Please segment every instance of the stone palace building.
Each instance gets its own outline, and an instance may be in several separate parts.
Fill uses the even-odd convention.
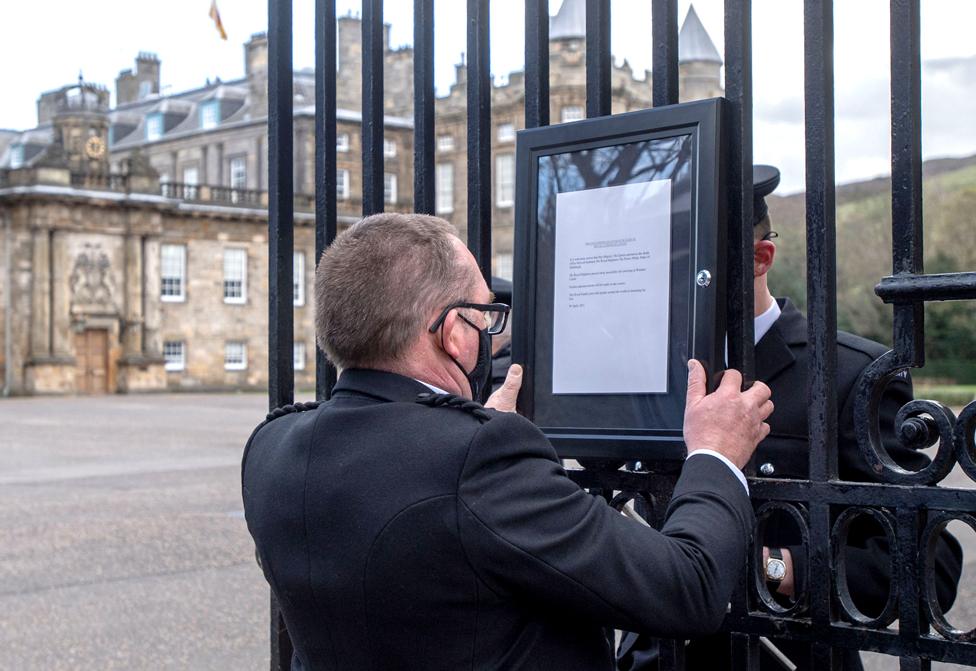
[[[245,77],[172,94],[161,93],[159,60],[153,54],[139,54],[134,70],[125,70],[117,77],[114,107],[107,88],[84,81],[42,94],[37,102],[38,126],[26,131],[0,130],[0,379],[4,394],[46,394],[262,388],[267,381],[267,37],[258,33],[244,45]],[[313,279],[314,265],[314,72],[294,72],[295,158],[295,368],[298,387],[314,385]],[[340,228],[356,220],[361,213],[361,21],[347,15],[338,20],[338,207]],[[493,267],[496,275],[511,278],[516,130],[523,127],[524,78],[518,71],[492,88],[493,160]],[[412,48],[392,48],[386,31],[384,145],[386,210],[412,210],[413,97]],[[436,100],[436,213],[457,225],[463,237],[466,226],[466,68],[462,62],[448,94]],[[585,0],[566,0],[550,22],[551,116],[554,123],[582,119],[585,107]],[[721,96],[721,58],[692,7],[680,30],[680,92],[682,100]],[[651,106],[651,72],[635,73],[626,61],[613,64],[613,112],[622,112]]]

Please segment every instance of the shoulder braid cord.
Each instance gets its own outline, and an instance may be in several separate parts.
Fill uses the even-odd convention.
[[[272,410],[266,415],[265,423],[269,422],[285,415],[300,412],[316,409],[320,405],[320,401],[312,401],[308,402],[300,402],[279,407]]]
[[[481,404],[466,398],[452,394],[444,393],[424,393],[418,395],[416,402],[425,405],[432,407],[450,407],[458,409],[473,415],[481,420],[486,421],[490,420],[491,416]]]

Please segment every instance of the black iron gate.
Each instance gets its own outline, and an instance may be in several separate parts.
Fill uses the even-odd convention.
[[[752,558],[723,627],[732,634],[734,669],[757,669],[760,636],[786,637],[811,643],[813,669],[836,669],[840,649],[872,650],[899,657],[901,670],[926,670],[934,659],[976,666],[976,632],[953,629],[940,610],[931,585],[930,542],[950,520],[960,520],[976,530],[976,494],[937,486],[956,463],[976,481],[976,403],[969,404],[958,418],[936,402],[917,401],[902,409],[896,429],[903,442],[939,446],[931,466],[918,473],[903,471],[886,454],[879,440],[878,400],[885,381],[902,370],[924,365],[923,308],[927,301],[976,299],[976,272],[925,276],[922,262],[920,0],[891,0],[891,73],[893,270],[876,288],[877,295],[894,306],[894,350],[874,362],[857,391],[855,418],[863,456],[888,484],[839,483],[837,459],[835,207],[834,203],[833,0],[804,0],[807,246],[809,341],[808,408],[810,457],[809,480],[751,480],[751,492],[759,511],[784,510],[799,523],[809,551],[809,585],[803,606],[782,612],[762,596],[756,556]],[[270,406],[293,401],[292,247],[293,243],[292,0],[269,0]],[[729,363],[751,378],[754,370],[752,299],[752,167],[751,0],[725,0],[726,96],[730,102]],[[487,278],[491,261],[489,0],[467,0],[467,208],[469,245]],[[316,0],[316,259],[336,234],[336,1]],[[362,115],[363,215],[383,210],[383,0],[362,0]],[[843,585],[843,526],[857,515],[870,515],[886,530],[895,569],[890,605],[879,618],[869,619],[857,611]],[[433,0],[414,0],[415,210],[434,211],[434,105]],[[548,0],[525,0],[525,116],[527,128],[549,124]],[[589,117],[611,113],[610,0],[586,0],[586,109]],[[678,102],[678,0],[650,0],[653,12],[653,102],[656,107]],[[604,492],[617,503],[640,495],[652,501],[669,491],[670,476],[600,469],[596,464],[571,474],[583,486]],[[271,669],[289,669],[291,645],[272,595],[271,612]],[[317,352],[317,397],[327,398],[336,374]],[[661,669],[684,669],[682,643],[663,644]]]

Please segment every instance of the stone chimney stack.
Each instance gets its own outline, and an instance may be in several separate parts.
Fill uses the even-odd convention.
[[[340,108],[357,110],[361,109],[362,45],[362,23],[361,19],[350,14],[338,18],[337,25],[338,57],[337,86],[337,101]]]
[[[267,106],[268,70],[269,60],[267,35],[264,31],[252,35],[250,39],[244,44],[245,62],[245,73],[248,84],[251,108],[258,117],[266,114]]]
[[[142,52],[137,56],[135,73],[131,70],[122,70],[116,80],[116,104],[120,105],[141,100],[160,93],[160,73],[161,63],[157,55],[146,52]]]
[[[244,44],[245,54],[245,73],[247,77],[256,76],[266,76],[268,69],[268,40],[266,32],[260,32],[252,35],[250,39]]]

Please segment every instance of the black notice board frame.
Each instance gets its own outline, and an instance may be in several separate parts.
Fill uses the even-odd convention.
[[[684,458],[685,450],[681,429],[687,381],[674,373],[669,380],[669,410],[644,420],[645,427],[588,425],[587,413],[571,413],[577,420],[570,422],[536,422],[536,398],[558,407],[562,398],[537,388],[537,365],[541,346],[549,343],[548,356],[552,357],[551,332],[537,323],[539,292],[543,282],[553,283],[553,277],[539,278],[539,164],[543,157],[687,135],[690,141],[691,183],[686,277],[678,277],[672,260],[672,286],[687,286],[686,314],[670,316],[679,328],[686,324],[687,348],[679,354],[702,361],[708,373],[709,388],[713,389],[725,367],[727,194],[725,186],[725,135],[723,131],[726,102],[718,98],[520,131],[517,136],[513,318],[513,361],[522,364],[525,370],[518,411],[537,423],[562,457],[666,461]],[[711,274],[708,283],[696,281],[702,269]]]

